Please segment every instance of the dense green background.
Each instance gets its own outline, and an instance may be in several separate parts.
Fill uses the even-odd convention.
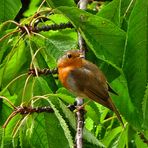
[[[148,7],[148,0],[115,0],[108,2],[104,2],[99,11],[92,11],[96,4],[95,2],[88,5],[88,10],[84,11],[79,9],[73,0],[62,0],[58,1],[52,0],[47,0],[45,4],[42,6],[41,10],[47,10],[49,7],[53,9],[54,15],[47,15],[49,21],[38,24],[41,26],[56,23],[56,24],[65,23],[69,21],[74,25],[75,29],[67,29],[55,31],[40,32],[41,35],[23,35],[19,33],[14,34],[5,39],[0,42],[0,96],[6,96],[15,106],[23,105],[36,107],[41,106],[46,106],[50,105],[53,109],[55,113],[36,113],[24,116],[18,115],[13,118],[5,129],[2,129],[2,126],[12,111],[10,106],[5,100],[0,100],[0,139],[1,147],[44,147],[51,148],[72,147],[75,139],[76,122],[74,113],[67,109],[67,105],[74,103],[75,97],[62,87],[58,80],[53,75],[47,76],[34,77],[26,75],[31,65],[36,68],[55,68],[57,59],[66,51],[77,47],[78,40],[77,37],[77,31],[79,31],[85,40],[89,50],[86,54],[86,58],[99,66],[105,74],[110,84],[117,92],[120,96],[111,95],[113,100],[124,119],[125,125],[124,130],[120,125],[112,112],[96,103],[92,102],[86,106],[87,112],[85,116],[84,141],[84,147],[102,147],[100,146],[121,148],[128,147],[132,148],[134,147],[143,148],[147,146],[137,133],[141,132],[148,140],[148,28],[148,17],[147,13]],[[16,29],[15,25],[4,21],[14,20],[21,7],[21,0],[1,0],[0,10],[0,38]],[[28,24],[41,3],[41,0],[31,0],[28,8],[23,13],[24,17],[20,21],[21,24]],[[34,96],[42,96],[41,99],[33,99]],[[37,50],[36,58],[33,58]],[[47,94],[47,98],[42,97]]]

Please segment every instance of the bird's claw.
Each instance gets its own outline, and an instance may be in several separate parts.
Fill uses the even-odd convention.
[[[74,112],[82,111],[82,110],[86,112],[85,108],[85,104],[84,104],[80,106],[76,106],[76,110],[75,108]]]

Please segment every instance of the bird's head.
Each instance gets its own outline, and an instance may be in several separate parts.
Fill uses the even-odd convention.
[[[70,50],[66,52],[58,61],[58,67],[61,68],[62,66],[62,68],[70,66],[81,67],[82,61],[82,60],[84,57],[84,55],[81,51],[77,50]]]

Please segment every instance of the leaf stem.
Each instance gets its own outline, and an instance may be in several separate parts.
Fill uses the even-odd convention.
[[[125,19],[125,17],[127,14],[131,6],[135,0],[131,0],[123,16]]]
[[[15,30],[13,31],[8,33],[1,38],[0,37],[0,42],[11,35],[20,31],[21,30]]]
[[[13,105],[11,101],[7,98],[3,96],[0,96],[0,99],[4,99],[6,101],[15,109],[16,109],[16,106]]]

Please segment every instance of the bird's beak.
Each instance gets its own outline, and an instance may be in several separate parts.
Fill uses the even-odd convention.
[[[85,58],[85,55],[82,53],[80,53],[80,58]]]

